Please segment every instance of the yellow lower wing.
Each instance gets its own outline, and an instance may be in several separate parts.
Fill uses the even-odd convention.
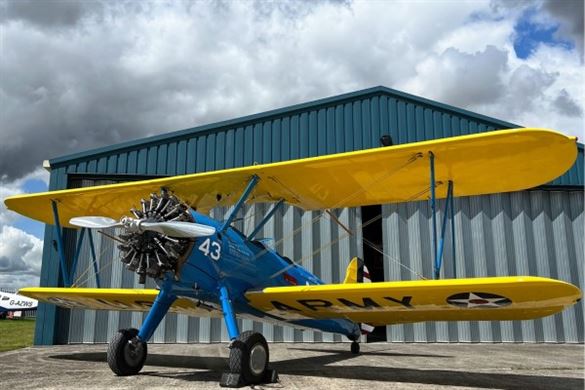
[[[376,325],[429,321],[500,320],[520,320],[538,318],[554,314],[575,303],[581,298],[581,291],[571,284],[551,279],[535,277],[498,277],[487,278],[346,284],[336,284],[312,286],[274,287],[255,292],[247,292],[246,297],[253,307],[286,320],[313,318],[317,319],[344,318]],[[20,294],[45,302],[64,307],[104,310],[149,311],[159,291],[151,289],[39,288],[21,288]],[[169,312],[206,317],[221,317],[221,311],[217,308],[193,299],[183,297],[176,299]]]
[[[152,305],[159,291],[154,289],[111,289],[103,288],[99,289],[93,288],[26,288],[19,290],[19,294],[45,302],[68,308],[75,308],[105,310],[140,311],[148,311]],[[169,311],[174,313],[205,317],[221,317],[221,312],[214,307],[194,299],[182,297],[175,301]]]
[[[581,292],[577,287],[561,281],[537,277],[496,277],[484,278],[389,282],[358,284],[338,284],[266,288],[262,291],[246,293],[246,297],[252,306],[260,310],[285,319],[319,318],[347,318],[354,321],[378,325],[427,321],[508,320],[522,320],[542,317],[554,314],[575,303],[581,298]]]

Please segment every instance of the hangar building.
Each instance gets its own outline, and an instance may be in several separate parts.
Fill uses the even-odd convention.
[[[383,87],[364,90],[240,118],[91,150],[50,160],[50,190],[54,190],[214,170],[378,147],[382,135],[390,135],[395,144],[519,127],[513,124]],[[584,242],[583,222],[584,202],[583,147],[580,143],[577,162],[567,173],[547,185],[525,191],[454,199],[455,251],[448,234],[442,278],[518,275],[546,276],[567,281],[583,288]],[[296,260],[327,282],[340,282],[350,259],[356,255],[364,257],[374,280],[408,280],[433,276],[431,213],[428,201],[335,210],[338,220],[355,230],[353,236],[317,211],[304,212],[289,206],[281,208],[258,236],[274,237],[276,250]],[[538,320],[518,322],[494,322],[426,323],[379,327],[369,339],[399,342],[551,342],[582,343],[584,338],[583,303],[554,316]],[[38,309],[35,345],[106,342],[120,328],[139,327],[145,313],[69,310],[43,304]],[[156,331],[152,342],[201,343],[227,341],[227,334],[222,320],[169,314]],[[135,273],[124,270],[113,241],[97,233],[94,238],[99,261],[100,287],[142,288]],[[244,320],[239,328],[260,330],[269,341],[342,341],[341,336],[265,324]],[[54,229],[49,225],[45,232],[41,286],[62,286]],[[74,280],[78,286],[92,287],[96,285],[88,244],[85,239]],[[248,233],[267,209],[265,204],[246,207],[238,227]],[[66,258],[71,259],[75,249],[76,231],[67,229],[64,234]],[[221,217],[225,210],[212,210],[212,216]],[[382,249],[383,255],[371,247]]]

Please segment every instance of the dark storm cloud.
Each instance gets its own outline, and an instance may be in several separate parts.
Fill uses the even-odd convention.
[[[376,85],[400,88],[400,84],[416,79],[421,87],[416,93],[465,107],[500,102],[506,88],[504,76],[512,71],[504,47],[479,46],[472,52],[451,47],[436,51],[435,44],[453,32],[465,37],[465,28],[474,29],[469,17],[477,3],[413,6],[399,2],[389,7],[385,2],[221,2],[7,1],[0,0],[4,15],[0,21],[3,42],[0,65],[0,181],[9,182],[35,170],[46,159],[169,131],[178,130]],[[525,108],[521,100],[505,102],[521,111]],[[559,104],[567,108],[561,96]],[[417,69],[427,62],[428,68]]]
[[[579,52],[583,53],[584,47],[584,0],[544,0],[540,2],[536,2],[533,0],[492,0],[491,6],[496,10],[504,9],[505,10],[517,10],[521,11],[529,9],[540,8],[548,14],[558,26],[555,38],[563,41],[568,40],[572,41]]]
[[[205,3],[177,2],[165,3],[105,2],[101,19],[90,18],[102,3],[68,2],[47,2],[50,6],[35,9],[38,2],[5,2],[9,12],[3,23],[6,45],[0,65],[0,96],[2,103],[2,141],[0,145],[0,179],[8,181],[21,177],[41,165],[42,160],[168,131],[177,130],[264,110],[299,101],[289,75],[280,71],[297,60],[274,56],[271,37],[284,33],[280,29],[293,18],[308,14],[301,12],[283,14],[285,7],[278,6],[273,17],[284,22],[257,20],[254,7],[246,8],[243,3]],[[324,80],[311,85],[326,95],[333,85]],[[277,60],[276,64],[268,63],[261,55],[271,55]],[[39,27],[65,27],[56,32],[52,29]],[[273,29],[267,33],[259,27]],[[312,7],[312,3],[303,3],[305,7]]]
[[[560,21],[559,29],[557,33],[561,37],[567,37],[573,40],[577,49],[583,53],[584,35],[584,0],[549,0],[544,3],[544,9],[548,11],[553,17]]]
[[[81,1],[69,0],[46,0],[42,1],[34,0],[7,0],[1,5],[4,11],[0,17],[0,21],[6,21],[15,20],[46,28],[57,27],[71,27],[75,25],[83,18],[91,14],[97,14],[102,10],[102,6],[101,2],[88,0]]]
[[[119,142],[167,130],[186,128],[200,120],[205,122],[221,116],[213,114],[220,108],[201,107],[217,78],[218,67],[205,68],[197,46],[191,47],[192,53],[178,59],[170,52],[168,60],[150,52],[142,59],[142,50],[150,50],[140,33],[149,28],[148,23],[131,15],[139,9],[127,9],[131,4],[110,9],[113,21],[96,26],[89,23],[54,34],[50,31],[34,29],[38,26],[71,26],[79,22],[95,5],[86,6],[84,2],[49,2],[51,11],[35,10],[37,2],[8,2],[9,16],[4,22],[8,45],[3,50],[3,59],[0,63],[0,97],[3,103],[2,114],[2,141],[0,145],[0,179],[9,180],[20,177],[40,166],[43,160],[60,155]],[[27,22],[22,28],[13,23],[16,19]],[[124,27],[124,23],[142,23],[145,25]],[[153,65],[140,69],[144,61],[152,61]],[[160,50],[174,50],[171,42]],[[108,28],[116,29],[118,34],[112,34]]]

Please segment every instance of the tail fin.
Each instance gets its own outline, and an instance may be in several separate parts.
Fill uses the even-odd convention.
[[[369,272],[363,260],[358,257],[354,257],[350,262],[347,268],[345,278],[343,282],[344,284],[353,283],[371,283]],[[372,325],[365,323],[360,323],[360,328],[362,334],[366,335],[374,331],[374,327]]]
[[[353,283],[371,283],[369,272],[363,260],[358,257],[354,257],[350,262],[347,268],[345,278],[343,282],[344,284]]]

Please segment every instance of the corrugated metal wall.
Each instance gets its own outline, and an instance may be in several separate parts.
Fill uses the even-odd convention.
[[[455,200],[456,260],[454,264],[451,237],[447,235],[442,278],[520,275],[538,275],[562,280],[583,286],[583,191],[528,191],[505,194],[459,198]],[[292,207],[284,207],[264,229],[260,237],[274,237],[274,246],[283,254],[299,261],[304,266],[328,282],[339,282],[351,257],[362,254],[360,231],[361,219],[359,209],[345,209],[336,211],[340,220],[359,234],[351,238],[343,229],[319,212],[303,212]],[[428,323],[387,326],[387,338],[391,342],[584,342],[583,303],[552,317],[531,321]],[[418,274],[429,278],[433,275],[431,210],[427,201],[383,206],[384,268],[384,280],[415,280]],[[73,310],[70,319],[68,342],[75,343],[105,342],[120,328],[139,326],[145,316],[141,313],[97,312],[87,310]],[[225,326],[220,319],[195,318],[173,314],[167,316],[154,335],[153,342],[208,342],[227,341]],[[141,288],[135,274],[124,270],[115,247],[108,238],[100,236],[95,239],[98,254],[103,287]],[[291,328],[240,320],[241,329],[261,331],[269,341],[341,341],[341,336],[314,332],[302,332]],[[95,283],[89,248],[86,243],[76,279],[79,286],[94,287]],[[246,208],[238,228],[248,233],[266,211],[266,204]],[[214,218],[222,218],[224,210],[212,210]],[[442,200],[438,206],[445,207]]]
[[[583,191],[540,191],[536,190],[474,197],[455,198],[455,222],[456,228],[455,263],[453,257],[451,234],[447,235],[442,278],[526,275],[549,277],[565,281],[583,287],[584,240],[583,223]],[[566,342],[570,343],[583,342],[584,329],[583,318],[583,302],[554,316],[528,321],[427,323],[387,326],[387,337],[388,341],[425,342]],[[432,277],[433,260],[431,211],[428,202],[415,202],[383,206],[383,226],[384,248],[388,256],[385,260],[385,280],[415,280],[417,275],[400,266],[399,262],[428,278]],[[443,209],[445,201],[440,201],[439,206]]]
[[[396,144],[508,128],[515,125],[381,87],[371,89],[233,120],[131,142],[50,160],[52,168],[49,189],[54,190],[66,188],[79,179],[111,178],[115,180],[132,180],[147,176],[164,176],[206,171],[377,147],[382,134],[390,134]],[[58,309],[51,305],[40,305],[38,314],[35,344],[105,341],[119,326],[129,323],[137,327],[143,319],[143,314],[113,313],[93,313],[85,314]],[[155,335],[155,341],[216,341],[226,336],[219,320],[191,319],[173,315],[168,317]],[[305,265],[326,281],[338,281],[350,257],[361,252],[361,237],[347,239],[306,260]],[[282,253],[294,259],[307,256],[311,251],[344,233],[339,227],[324,219],[317,224],[302,228],[299,234],[280,243]],[[56,236],[50,226],[45,232],[41,286],[62,286],[58,256],[53,244]],[[303,213],[286,207],[266,228],[266,235],[274,234],[278,240],[313,218],[315,213]],[[103,270],[104,285],[119,286],[137,286],[133,274],[122,271],[117,261]],[[313,336],[275,327],[245,323],[244,327],[255,326],[266,331],[270,340],[312,340]],[[571,170],[552,184],[567,186],[583,185],[583,148],[580,147],[578,161]],[[569,230],[569,225],[558,224],[543,230],[548,247],[560,251],[549,239],[560,240],[561,232],[573,232],[583,228],[573,224]],[[404,242],[411,242],[410,250],[421,252],[408,260],[422,262],[421,257],[430,241],[416,241],[414,230],[407,231],[409,241],[401,242],[401,255],[408,252]],[[486,257],[472,257],[466,260],[478,265],[465,270],[468,274],[496,261],[489,251]],[[361,219],[359,209],[342,211],[342,220],[353,226]],[[399,217],[390,215],[384,221],[386,241],[396,233],[387,223]],[[68,257],[73,255],[75,234],[68,231],[66,238]],[[104,243],[98,251],[105,250],[106,259],[116,250],[112,245]],[[527,221],[524,228],[533,234],[540,220]],[[480,250],[473,246],[475,241],[459,240],[464,250]],[[498,207],[484,208],[483,203],[478,212],[488,215]],[[549,261],[556,267],[558,253],[549,252]],[[384,206],[385,213],[394,206],[401,210],[415,205]],[[490,219],[484,216],[480,225],[485,231]],[[493,275],[501,270],[491,264],[487,269]],[[521,209],[527,216],[536,212],[522,205]],[[408,219],[409,223],[423,224],[421,220]],[[416,338],[426,339],[417,329]],[[576,255],[583,261],[582,248]],[[421,206],[420,213],[426,215],[425,206]],[[401,233],[408,226],[401,222]],[[99,244],[103,238],[95,237]],[[580,326],[577,333],[584,334]]]
[[[431,139],[493,130],[497,128],[483,121],[462,117],[428,107],[424,107],[385,96],[374,96],[356,101],[269,119],[260,122],[196,133],[185,139],[171,139],[162,143],[141,145],[138,149],[95,156],[67,164],[67,173],[131,174],[148,175],[171,175],[198,172],[309,157],[320,155],[378,147],[381,134],[391,134],[395,144],[401,144]]]

